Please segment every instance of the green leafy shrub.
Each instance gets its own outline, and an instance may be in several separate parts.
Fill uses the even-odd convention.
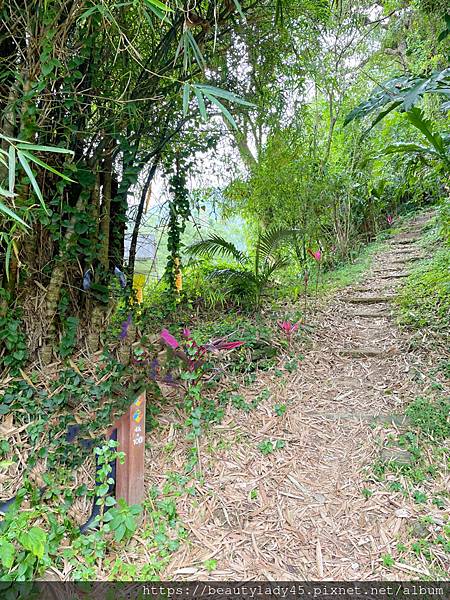
[[[6,316],[0,318],[0,349],[3,345],[3,352],[0,356],[0,368],[5,367],[9,368],[12,375],[17,375],[20,368],[24,365],[27,360],[28,356],[25,333],[21,319],[14,313],[9,312]]]
[[[442,398],[434,401],[419,397],[414,400],[406,409],[406,413],[413,424],[418,427],[425,433],[436,439],[444,439],[450,437],[450,424],[448,419],[450,412],[450,400]]]
[[[419,267],[408,278],[406,285],[400,292],[397,301],[400,311],[400,319],[403,324],[416,328],[428,327],[442,333],[448,332],[450,325],[450,252],[447,247],[435,253],[432,259]]]
[[[286,258],[278,256],[276,252],[282,242],[288,240],[292,241],[297,231],[283,227],[273,227],[258,234],[253,254],[248,255],[240,250],[232,243],[220,236],[214,235],[209,238],[193,244],[188,248],[188,252],[193,255],[210,257],[221,256],[229,258],[233,261],[233,266],[225,269],[217,268],[211,273],[211,277],[218,279],[224,283],[224,294],[237,298],[246,299],[250,305],[260,309],[262,297],[273,278],[275,273],[288,266],[289,262]]]

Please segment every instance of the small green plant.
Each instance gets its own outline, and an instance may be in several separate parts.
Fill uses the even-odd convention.
[[[258,446],[258,448],[263,455],[267,455],[285,447],[285,441],[283,440],[278,440],[274,442],[268,440],[261,442]]]
[[[286,411],[286,404],[276,404],[274,407],[274,411],[276,415],[276,416],[280,417],[284,415]]]
[[[213,559],[207,559],[209,560],[205,560],[203,564],[206,570],[210,573],[214,571],[217,567],[217,560]]]
[[[23,325],[19,317],[16,313],[9,311],[7,315],[0,317],[0,346],[3,344],[6,350],[0,357],[0,366],[9,368],[12,375],[18,375],[22,366],[23,366],[28,358],[28,354],[25,335]],[[1,290],[0,291],[0,299],[1,297]]]
[[[106,506],[112,506],[107,513],[103,515],[104,529],[107,534],[110,530],[114,535],[114,540],[117,542],[128,539],[133,535],[137,527],[138,518],[142,511],[142,507],[139,505],[128,505],[123,499],[119,499],[116,505],[115,500],[113,505],[111,501],[114,499],[110,497],[106,499]]]
[[[361,492],[363,496],[366,500],[370,498],[373,494],[373,491],[372,491],[367,488],[363,488],[361,491]]]
[[[294,359],[291,359],[285,363],[284,368],[290,373],[292,373],[298,370],[299,364],[298,360]]]
[[[436,400],[430,400],[419,397],[409,404],[406,410],[406,414],[411,420],[412,424],[418,427],[424,433],[437,440],[445,439],[450,436],[450,423],[448,417],[450,413],[450,400],[443,398]]]
[[[395,563],[395,561],[391,554],[385,554],[381,556],[382,560],[383,566],[388,567],[392,567]]]
[[[426,502],[427,502],[427,495],[422,492],[418,490],[416,490],[415,492],[414,490],[413,497],[414,501],[418,504],[422,504]]]

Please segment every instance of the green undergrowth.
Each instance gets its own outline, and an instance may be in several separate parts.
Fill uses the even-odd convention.
[[[332,270],[324,274],[322,282],[319,285],[319,293],[325,295],[332,293],[345,287],[362,281],[367,271],[371,266],[374,255],[382,250],[384,246],[384,242],[389,233],[381,236],[375,241],[364,247],[354,260],[343,264]]]
[[[402,517],[407,519],[407,529],[398,536],[394,551],[390,554],[380,557],[385,568],[395,568],[396,563],[417,564],[422,571],[424,560],[430,575],[439,578],[445,575],[441,556],[450,553],[450,523],[449,518],[450,496],[445,484],[449,463],[448,442],[450,438],[450,424],[448,419],[450,411],[450,399],[441,397],[433,398],[418,397],[406,407],[407,424],[399,433],[385,433],[384,447],[393,449],[394,453],[390,459],[383,458],[383,452],[372,468],[372,473],[368,478],[369,484],[361,491],[367,500],[377,490],[394,495],[397,505],[406,506],[402,512]],[[414,510],[408,509],[408,505],[414,505]]]
[[[405,284],[400,291],[396,302],[399,310],[400,323],[415,329],[429,328],[433,332],[448,335],[450,327],[450,248],[446,247],[434,250],[432,258],[421,262],[410,274]]]

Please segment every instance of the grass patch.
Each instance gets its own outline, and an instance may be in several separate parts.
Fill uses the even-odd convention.
[[[372,264],[373,256],[383,248],[385,241],[380,239],[365,246],[354,260],[343,264],[332,270],[325,272],[319,285],[318,290],[320,295],[325,295],[345,287],[362,281],[366,272]]]
[[[432,259],[422,263],[410,274],[405,285],[400,291],[396,301],[399,311],[401,324],[417,329],[426,327],[437,333],[448,335],[450,324],[450,248],[445,248],[436,251]]]
[[[409,404],[406,411],[410,424],[406,432],[386,435],[386,445],[396,447],[407,453],[411,459],[405,464],[392,460],[378,460],[373,466],[374,485],[393,494],[401,495],[399,501],[403,506],[406,500],[406,511],[410,513],[407,529],[399,540],[392,556],[382,555],[381,559],[385,567],[394,567],[396,563],[417,564],[422,570],[424,561],[431,576],[440,577],[444,574],[442,559],[443,549],[446,553],[450,547],[450,528],[448,516],[449,495],[446,489],[447,455],[446,443],[450,436],[450,425],[448,421],[450,410],[450,398],[430,399],[419,397]],[[369,496],[366,488],[362,494]]]

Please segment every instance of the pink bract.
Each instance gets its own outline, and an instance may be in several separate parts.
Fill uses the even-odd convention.
[[[164,343],[174,349],[178,348],[179,344],[177,340],[170,333],[167,329],[163,329],[161,332],[160,336]]]

